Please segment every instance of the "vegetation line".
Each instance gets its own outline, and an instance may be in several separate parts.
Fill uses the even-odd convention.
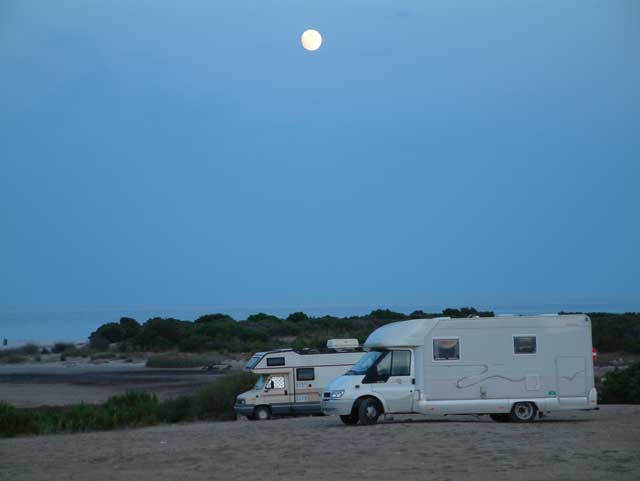
[[[255,383],[255,375],[242,372],[229,374],[217,380],[192,396],[181,396],[171,400],[159,401],[154,394],[138,391],[132,391],[122,395],[112,397],[102,404],[77,404],[59,407],[18,408],[0,401],[0,437],[12,437],[18,435],[27,435],[106,430],[155,425],[161,423],[172,423],[197,420],[231,420],[236,418],[233,408],[237,395],[251,388]]]

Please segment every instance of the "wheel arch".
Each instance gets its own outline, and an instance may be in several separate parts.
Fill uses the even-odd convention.
[[[372,393],[368,393],[359,397],[354,401],[351,412],[353,415],[357,416],[358,409],[359,403],[366,399],[374,399],[380,405],[382,410],[381,414],[387,413],[387,407],[382,397],[379,396]]]
[[[522,399],[514,399],[509,402],[509,408],[508,412],[512,411],[514,406],[516,403],[527,402],[533,404],[537,412],[545,412],[545,404],[544,400],[536,399],[530,399],[524,398]]]

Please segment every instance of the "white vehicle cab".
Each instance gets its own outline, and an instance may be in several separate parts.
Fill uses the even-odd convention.
[[[506,317],[453,319],[449,318],[421,319],[392,323],[375,330],[364,343],[368,353],[344,375],[333,380],[323,393],[322,410],[325,414],[339,415],[345,424],[374,424],[382,413],[418,413],[426,415],[471,414],[488,414],[496,421],[532,421],[543,413],[575,409],[586,410],[597,409],[597,394],[594,384],[590,318],[585,315],[510,316]]]
[[[345,373],[364,355],[364,351],[360,348],[357,339],[332,339],[327,342],[327,351],[283,349],[256,353],[245,366],[245,370],[255,373],[259,376],[254,389],[238,395],[234,408],[235,412],[250,419],[265,420],[271,418],[272,414],[288,415],[321,413],[320,398],[322,392],[331,380]]]

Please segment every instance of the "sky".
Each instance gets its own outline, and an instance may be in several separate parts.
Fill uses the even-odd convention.
[[[137,1],[0,1],[0,305],[312,305],[491,304],[563,302],[640,302],[640,3],[634,0],[525,1],[381,0]],[[317,52],[308,52],[300,46],[300,34],[309,27],[321,32],[324,42]]]

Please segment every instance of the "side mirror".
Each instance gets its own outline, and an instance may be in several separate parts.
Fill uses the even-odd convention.
[[[377,381],[377,369],[375,366],[371,366],[366,370],[365,375],[363,382],[364,384],[373,383]]]

